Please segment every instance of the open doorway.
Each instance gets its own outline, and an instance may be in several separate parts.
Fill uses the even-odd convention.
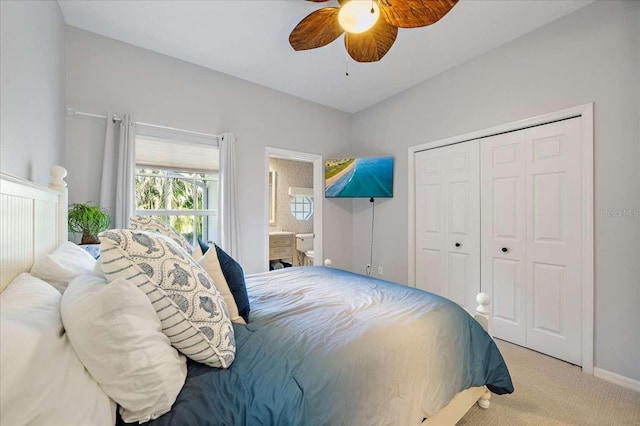
[[[321,155],[269,147],[265,149],[265,171],[264,248],[264,270],[276,269],[287,266],[322,265],[322,232],[324,172]]]

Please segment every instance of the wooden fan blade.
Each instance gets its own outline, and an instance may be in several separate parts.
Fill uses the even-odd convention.
[[[297,51],[318,48],[326,45],[330,43],[340,36],[344,31],[338,21],[338,16],[339,8],[324,8],[313,12],[306,17],[294,28],[289,37],[290,45]]]
[[[381,16],[385,19],[392,25],[401,28],[413,28],[426,26],[435,23],[448,13],[456,4],[459,0],[378,0]]]
[[[307,0],[305,1],[321,3],[322,2],[327,2],[330,0]],[[338,2],[341,6],[346,2],[349,0],[338,0]]]
[[[345,36],[345,47],[349,54],[355,61],[362,62],[375,62],[381,60],[389,50],[395,41],[399,29],[380,18],[373,28],[362,33],[357,34],[347,33]]]

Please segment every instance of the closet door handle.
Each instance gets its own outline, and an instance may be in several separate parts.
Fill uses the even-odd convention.
[[[461,245],[461,243],[457,242],[455,243],[455,247],[460,247]]]
[[[504,253],[507,253],[508,252],[508,248],[504,247],[500,250]]]

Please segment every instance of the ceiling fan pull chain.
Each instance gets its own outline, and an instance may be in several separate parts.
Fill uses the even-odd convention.
[[[348,66],[349,62],[349,56],[348,51],[349,39],[345,33],[345,44],[347,52],[345,54],[345,76],[349,77],[349,70]]]
[[[373,2],[374,4],[374,0],[371,0],[371,8],[370,13],[373,14],[375,13],[374,7]]]
[[[349,56],[347,53],[345,60],[345,75],[348,76],[349,76],[349,66],[348,68],[349,60]]]

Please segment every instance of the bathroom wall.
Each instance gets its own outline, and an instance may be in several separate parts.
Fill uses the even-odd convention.
[[[276,170],[276,212],[275,217],[276,221],[275,226],[281,227],[283,231],[290,231],[296,233],[313,233],[314,214],[306,221],[296,220],[290,212],[290,199],[288,194],[288,190],[290,186],[296,187],[313,188],[313,163],[272,158],[270,157],[269,170]]]

